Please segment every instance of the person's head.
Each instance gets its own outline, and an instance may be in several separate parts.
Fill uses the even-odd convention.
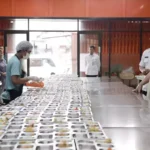
[[[16,47],[16,49],[17,53],[21,59],[28,59],[32,50],[33,47],[31,43],[27,41],[23,41],[19,43]]]
[[[90,55],[94,55],[93,54],[95,50],[95,46],[90,46],[89,51]]]
[[[4,50],[3,46],[0,46],[0,59],[3,55]]]

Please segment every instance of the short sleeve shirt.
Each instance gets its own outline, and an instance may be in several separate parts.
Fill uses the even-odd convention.
[[[17,85],[12,82],[11,77],[13,76],[17,76],[15,75],[20,76],[21,76],[22,70],[21,63],[19,59],[15,56],[13,56],[9,61],[6,68],[6,89],[8,90],[12,90],[13,89],[18,90],[20,86],[21,85]]]

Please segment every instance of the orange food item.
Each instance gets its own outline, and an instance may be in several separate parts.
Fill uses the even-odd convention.
[[[43,88],[44,87],[44,83],[42,82],[28,82],[27,81],[26,86],[36,87],[40,87]]]
[[[113,149],[109,147],[108,150],[112,150]]]

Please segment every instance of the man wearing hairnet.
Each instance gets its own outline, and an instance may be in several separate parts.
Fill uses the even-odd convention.
[[[27,41],[22,41],[16,46],[16,50],[17,52],[9,61],[6,70],[6,88],[5,86],[6,91],[3,92],[1,96],[1,101],[0,99],[1,104],[6,104],[20,96],[22,93],[22,89],[24,84],[30,80],[34,81],[38,81],[41,80],[37,77],[31,76],[26,78],[22,70],[21,60],[24,59],[28,59],[32,50],[33,47],[31,43]]]

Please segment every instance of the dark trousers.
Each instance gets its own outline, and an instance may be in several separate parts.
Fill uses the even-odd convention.
[[[86,77],[97,77],[99,75],[86,75]]]
[[[10,100],[4,99],[3,100],[4,103],[7,104],[13,100],[14,100],[18,97],[21,96],[22,92],[22,90],[19,91],[15,90],[6,90],[9,92],[10,96]]]
[[[22,92],[23,91],[11,90],[7,90],[9,91],[11,100],[13,100],[20,96],[21,96]]]
[[[24,87],[23,83],[22,86],[21,84],[18,90],[11,89],[13,90],[6,90],[9,92],[10,96],[10,100],[4,99],[3,100],[5,104],[7,104],[11,101],[22,95],[23,89],[23,85]],[[22,70],[21,78],[25,77],[26,73],[23,71]]]

